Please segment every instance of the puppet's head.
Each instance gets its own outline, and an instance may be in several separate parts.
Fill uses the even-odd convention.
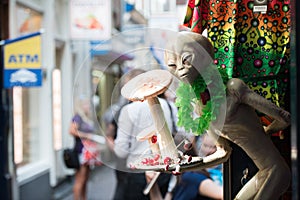
[[[208,39],[204,36],[200,34],[186,31],[184,31],[177,34],[174,40],[170,41],[165,52],[165,61],[168,67],[168,70],[182,81],[179,86],[176,92],[176,104],[179,108],[178,113],[178,126],[184,127],[186,131],[192,131],[194,134],[199,135],[203,134],[209,127],[211,122],[216,120],[221,108],[225,101],[225,84],[228,80],[228,76],[224,70],[218,70],[218,67],[213,63],[214,53],[214,48]],[[223,121],[224,117],[223,115],[221,120],[218,121]],[[194,114],[200,116],[195,118]]]
[[[171,41],[165,52],[165,62],[167,65],[170,72],[172,73],[184,82],[192,84],[202,71],[212,63],[213,63],[214,53],[214,49],[212,45],[208,39],[204,36],[200,34],[186,31],[182,31],[177,34],[175,41]]]

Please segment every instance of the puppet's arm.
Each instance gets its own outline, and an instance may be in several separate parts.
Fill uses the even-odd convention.
[[[272,117],[274,120],[270,125],[265,128],[266,133],[271,134],[277,132],[286,128],[290,125],[291,118],[290,113],[275,105],[275,104],[256,93],[249,88],[242,80],[234,78],[228,81],[227,88],[232,91],[230,92],[235,91],[234,92],[239,99],[240,102],[248,105],[260,112]]]

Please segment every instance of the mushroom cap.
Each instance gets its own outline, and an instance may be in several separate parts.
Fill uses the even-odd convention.
[[[172,82],[173,77],[171,73],[170,72],[166,70],[157,69],[155,70],[148,71],[137,76],[132,79],[123,86],[121,90],[121,94],[126,98],[132,101],[143,101],[150,97],[154,97],[164,92]]]

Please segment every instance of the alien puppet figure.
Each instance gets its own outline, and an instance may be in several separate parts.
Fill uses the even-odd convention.
[[[228,79],[223,83],[224,89],[224,98],[220,98],[225,104],[222,109],[221,103],[217,99],[213,105],[206,102],[215,97],[219,93],[211,94],[214,90],[214,80],[210,80],[214,73],[209,73],[210,68],[213,64],[214,51],[213,47],[208,39],[200,34],[187,31],[183,31],[176,34],[175,41],[171,41],[170,46],[165,52],[165,61],[168,66],[169,71],[184,83],[191,85],[196,93],[201,93],[201,97],[194,107],[199,116],[199,121],[205,113],[204,119],[210,111],[204,111],[209,104],[212,108],[220,107],[219,112],[211,111],[210,118],[214,121],[221,121],[217,118],[223,114],[224,118],[222,126],[214,126],[210,124],[207,132],[216,139],[217,150],[214,154],[203,158],[203,165],[199,165],[198,169],[207,167],[225,162],[230,157],[231,149],[228,140],[236,144],[243,149],[258,167],[258,172],[244,185],[235,198],[243,200],[250,199],[258,199],[262,200],[273,199],[278,199],[287,189],[290,183],[291,175],[290,170],[280,153],[274,145],[268,135],[286,128],[290,125],[290,113],[282,109],[263,97],[251,90],[242,80],[235,78]],[[266,127],[263,126],[257,114],[257,111],[261,112],[273,117],[274,121]],[[197,87],[198,84],[203,85],[205,79],[206,87]],[[203,101],[203,96],[210,96],[209,98]],[[197,133],[199,136],[204,129],[200,128],[200,132]],[[190,98],[185,95],[181,98]],[[210,94],[203,95],[205,92]],[[182,122],[183,127],[185,122]]]

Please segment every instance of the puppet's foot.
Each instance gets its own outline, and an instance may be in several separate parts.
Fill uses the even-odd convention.
[[[208,163],[213,161],[216,160],[226,157],[227,153],[228,152],[224,151],[226,150],[220,147],[217,147],[217,148],[216,152],[208,156],[204,157],[203,158],[203,163]]]
[[[232,149],[231,148],[229,145],[228,141],[225,140],[221,142],[221,145],[217,145],[217,149],[216,152],[208,156],[204,157],[203,158],[203,165],[210,167],[226,162],[229,158],[231,154]]]

